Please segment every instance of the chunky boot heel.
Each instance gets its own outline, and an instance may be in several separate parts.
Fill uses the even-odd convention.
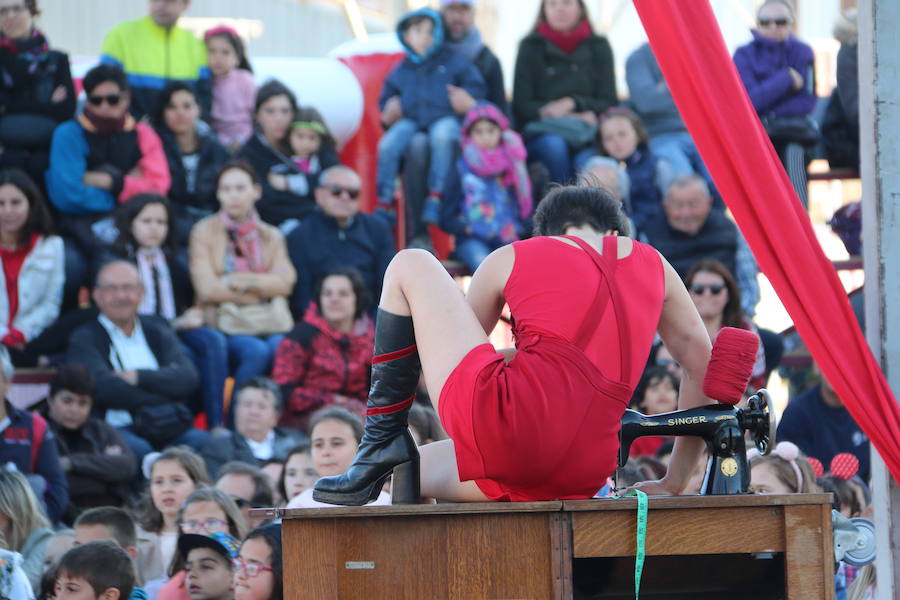
[[[377,499],[385,480],[393,471],[400,474],[401,495],[394,494],[394,503],[418,503],[420,494],[419,453],[407,426],[409,409],[414,400],[421,368],[417,351],[411,317],[392,314],[379,308],[377,319],[371,385],[366,413],[365,432],[353,463],[345,474],[319,479],[314,486],[313,497],[316,501],[332,504],[358,506]]]

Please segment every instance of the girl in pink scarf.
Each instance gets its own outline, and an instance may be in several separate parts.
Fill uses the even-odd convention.
[[[465,239],[458,246],[457,255],[474,270],[486,254],[496,248],[519,239],[525,230],[525,221],[531,214],[533,206],[532,192],[525,161],[527,152],[520,136],[510,129],[508,119],[497,107],[488,103],[480,103],[468,112],[463,122],[461,138],[462,156],[458,164],[463,192],[462,219],[465,224]],[[477,242],[481,251],[470,253],[466,247],[469,240]]]

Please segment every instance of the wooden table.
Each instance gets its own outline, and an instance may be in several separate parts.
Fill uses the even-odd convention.
[[[286,599],[463,599],[632,598],[637,504],[634,498],[499,504],[453,504],[253,511],[283,518],[284,582]],[[641,598],[745,598],[833,600],[833,559],[830,494],[651,497]]]

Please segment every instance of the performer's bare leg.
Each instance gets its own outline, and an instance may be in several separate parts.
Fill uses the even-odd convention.
[[[422,497],[433,498],[454,502],[484,502],[489,500],[481,491],[473,481],[460,482],[453,442],[449,439],[428,444],[419,448],[421,464],[421,483]]]

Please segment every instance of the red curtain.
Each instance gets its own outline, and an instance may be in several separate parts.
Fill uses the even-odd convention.
[[[824,255],[807,216],[751,104],[729,54],[708,1],[633,0],[673,98],[717,186],[758,261],[796,325],[797,330],[839,397],[882,456],[895,480],[900,482],[900,409],[859,328],[843,288],[830,261]]]

